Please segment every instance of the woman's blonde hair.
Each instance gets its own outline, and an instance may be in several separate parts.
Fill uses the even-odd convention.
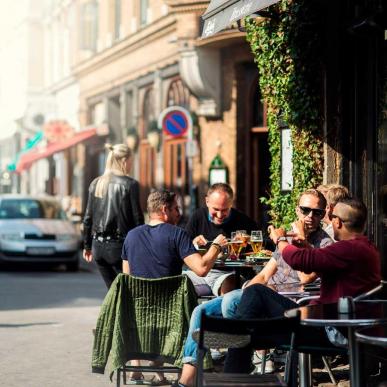
[[[95,192],[95,196],[102,198],[106,193],[109,181],[112,174],[122,176],[127,175],[126,164],[127,161],[132,155],[130,148],[125,144],[118,144],[114,145],[110,144],[106,144],[105,147],[109,152],[106,161],[104,174],[98,179]]]

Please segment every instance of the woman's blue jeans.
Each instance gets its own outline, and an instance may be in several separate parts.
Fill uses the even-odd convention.
[[[192,333],[200,329],[200,323],[202,310],[208,315],[215,317],[222,317],[222,310],[221,306],[223,297],[217,297],[209,301],[201,304],[196,307],[191,315],[190,324],[188,335],[184,348],[183,363],[197,364],[197,350],[198,346],[196,342],[192,337]]]

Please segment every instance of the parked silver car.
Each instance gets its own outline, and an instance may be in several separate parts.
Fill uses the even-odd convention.
[[[59,202],[51,196],[31,196],[12,194],[0,195],[0,262],[31,262],[65,264],[68,270],[75,271],[79,269],[79,256],[81,237],[74,225],[68,220]]]

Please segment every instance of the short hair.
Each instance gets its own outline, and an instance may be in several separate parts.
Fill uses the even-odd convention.
[[[162,211],[162,207],[166,205],[169,209],[170,208],[176,199],[176,194],[173,192],[166,190],[161,189],[157,190],[153,190],[149,195],[147,201],[147,209],[148,213],[158,213]]]
[[[367,209],[364,203],[360,199],[352,197],[354,198],[346,198],[339,200],[337,204],[341,203],[350,207],[350,211],[348,211],[348,216],[343,221],[346,227],[349,231],[354,232],[362,233],[365,227],[367,219]]]
[[[337,204],[340,200],[345,199],[349,199],[350,195],[347,187],[337,184],[332,184],[328,189],[326,195],[325,195],[327,202],[328,205],[332,205],[333,206]]]
[[[320,204],[325,211],[327,201],[326,200],[324,196],[319,190],[315,189],[308,189],[306,190],[300,194],[297,204],[298,206],[302,196],[309,195],[313,196],[317,198],[318,198]]]
[[[214,192],[223,192],[227,194],[229,196],[230,200],[232,200],[234,196],[234,193],[230,185],[225,183],[216,183],[211,186],[210,187],[207,192],[207,196],[209,196]]]

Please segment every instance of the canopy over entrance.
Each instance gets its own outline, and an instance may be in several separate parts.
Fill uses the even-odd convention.
[[[278,2],[280,0],[211,0],[211,1],[206,11],[203,15],[204,24],[202,37],[208,37],[226,28],[231,24],[245,17],[261,10],[269,6]]]

